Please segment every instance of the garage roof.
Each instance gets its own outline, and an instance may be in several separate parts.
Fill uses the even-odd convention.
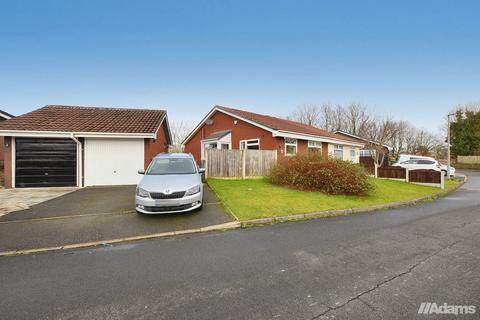
[[[162,110],[141,109],[111,108],[55,105],[48,105],[44,107],[17,117],[4,121],[0,122],[0,131],[21,131],[79,133],[134,134],[155,134],[166,117],[166,111]]]

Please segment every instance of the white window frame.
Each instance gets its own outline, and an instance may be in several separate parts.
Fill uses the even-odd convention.
[[[320,141],[316,141],[308,140],[308,148],[312,148],[321,149],[322,147],[322,142]]]
[[[350,149],[350,158],[355,158],[356,156],[356,150],[354,149]]]
[[[365,157],[375,155],[375,150],[360,150],[360,157]]]
[[[344,150],[343,145],[334,144],[333,153],[334,158],[341,160],[343,160],[344,154]],[[336,151],[341,151],[342,156],[341,158],[336,156]]]
[[[290,138],[284,138],[284,144],[285,156],[295,156],[298,152],[298,139]],[[295,148],[295,153],[293,154],[288,154],[287,151],[287,146],[294,146]],[[292,141],[296,141],[294,143],[292,142],[287,142],[288,140]]]
[[[240,140],[239,143],[239,148],[240,150],[249,149],[248,146],[258,146],[258,150],[260,150],[260,139],[258,138],[256,139],[252,139]],[[245,144],[245,148],[243,147],[242,146],[243,142]],[[251,142],[255,142],[256,143],[251,143]]]

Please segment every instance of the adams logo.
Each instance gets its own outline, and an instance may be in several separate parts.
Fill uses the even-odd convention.
[[[446,302],[442,305],[437,305],[437,303],[423,302],[420,306],[419,311],[418,309],[418,314],[426,314],[424,315],[433,314],[452,314],[456,315],[469,314],[476,314],[476,306],[470,305],[471,306],[461,305],[448,305]]]

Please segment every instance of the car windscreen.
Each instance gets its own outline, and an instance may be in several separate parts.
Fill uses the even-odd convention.
[[[186,174],[193,174],[197,172],[195,164],[193,160],[189,158],[158,158],[153,160],[146,173],[148,175],[163,175]]]

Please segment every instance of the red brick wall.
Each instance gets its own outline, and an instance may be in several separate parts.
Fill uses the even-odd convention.
[[[157,137],[154,142],[154,139],[145,139],[144,156],[144,169],[146,170],[151,161],[157,154],[161,153],[168,152],[167,125],[165,119],[162,124],[162,127],[158,130]]]
[[[201,157],[201,140],[218,131],[231,130],[231,135],[232,149],[239,149],[240,140],[255,139],[260,139],[260,149],[265,150],[278,150],[278,154],[279,156],[283,155],[284,142],[283,138],[274,138],[270,132],[220,112],[217,112],[212,115],[213,124],[209,125],[203,124],[202,126],[197,132],[185,145],[185,152],[192,154],[198,163],[200,163]],[[237,124],[233,123],[236,119]]]
[[[4,137],[0,137],[0,165],[1,167],[1,163],[4,159]]]
[[[5,187],[8,188],[12,188],[12,153],[11,138],[9,137],[5,137],[5,143],[6,141],[9,145],[8,147],[4,148],[3,152],[4,158],[4,175]]]

